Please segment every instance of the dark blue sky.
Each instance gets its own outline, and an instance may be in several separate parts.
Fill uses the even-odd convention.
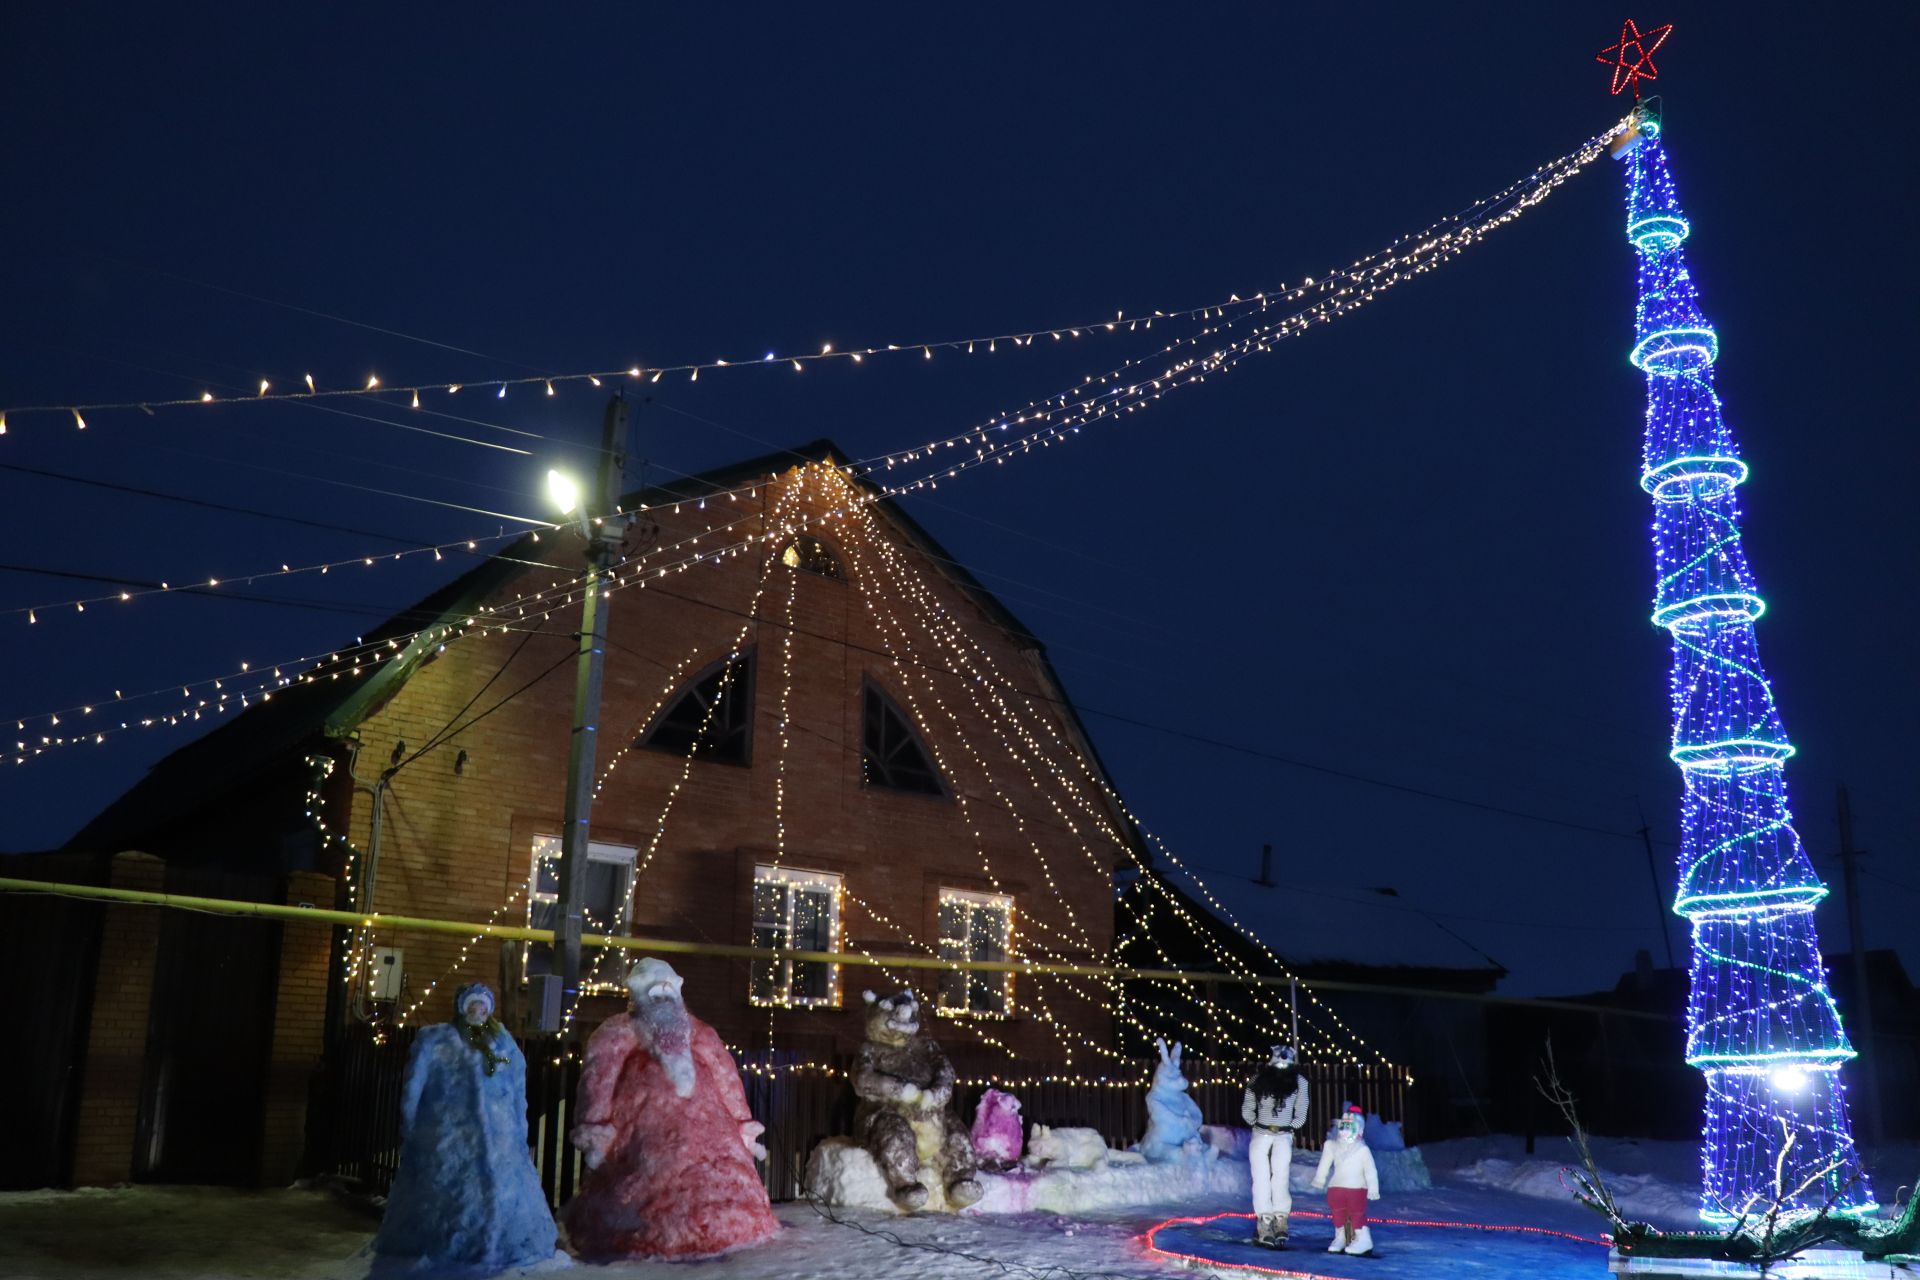
[[[1616,5],[352,6],[306,12],[81,4],[7,10],[0,404],[164,397],[274,382],[453,381],[1039,328],[1247,294],[1351,261],[1566,152],[1622,113],[1592,55],[1617,36]],[[1670,885],[1679,777],[1665,759],[1667,638],[1649,625],[1648,503],[1636,484],[1644,385],[1627,361],[1634,285],[1617,166],[1603,161],[1480,248],[1349,318],[1061,448],[950,483],[910,507],[1044,639],[1134,809],[1222,889],[1241,894],[1270,840],[1282,883],[1338,895],[1385,884],[1511,967],[1520,992],[1598,987],[1658,940],[1636,806],[1645,805]],[[1723,342],[1718,382],[1754,473],[1744,492],[1747,549],[1771,604],[1760,639],[1798,755],[1789,774],[1802,834],[1817,856],[1835,849],[1834,785],[1852,785],[1873,941],[1893,943],[1920,903],[1920,801],[1914,796],[1916,518],[1909,360],[1915,327],[1910,5],[1809,19],[1802,7],[1679,5],[1634,16],[1678,26],[1658,60],[1693,269]],[[493,531],[500,522],[416,499],[533,513],[556,443],[516,456],[289,404],[94,414],[84,435],[58,417],[13,414],[0,444],[0,609],[94,593],[96,585],[31,569],[141,580],[204,578]],[[828,434],[860,456],[947,434],[1139,352],[1142,341],[1103,337],[1072,346],[662,382],[639,421],[653,479]],[[403,565],[259,587],[256,601],[180,596],[0,624],[1,711],[25,713],[327,649],[415,599],[438,579]],[[56,845],[182,737],[154,729],[0,771],[0,849]],[[585,443],[600,405],[587,392],[459,400],[459,413]],[[20,467],[276,513],[375,535],[268,520],[20,471]],[[505,442],[510,437],[393,406],[369,414]],[[1453,798],[1461,804],[1300,768],[1273,756]],[[1820,923],[1831,951],[1845,946],[1838,894]]]

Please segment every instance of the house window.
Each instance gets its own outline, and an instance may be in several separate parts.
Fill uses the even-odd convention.
[[[756,948],[837,951],[839,942],[841,876],[760,864],[755,869],[753,888],[753,937]],[[837,1006],[839,1002],[839,966],[822,962],[784,959],[753,962],[750,997],[754,1004],[781,1006]]]
[[[636,745],[674,755],[743,766],[749,764],[753,701],[753,653],[745,650],[713,665],[689,682],[643,734]]]
[[[618,935],[627,934],[630,922],[637,850],[630,847],[591,841],[588,847],[583,904],[584,932]],[[534,928],[557,929],[561,838],[552,836],[535,837],[528,895],[528,926]],[[617,993],[623,991],[627,961],[622,948],[586,948],[582,958],[582,992]],[[552,944],[532,941],[525,952],[524,972],[526,976],[556,972]]]
[[[827,544],[813,536],[802,534],[795,537],[781,552],[780,561],[783,565],[837,580],[844,580],[846,575],[839,558]]]
[[[908,719],[876,685],[868,683],[864,689],[863,780],[868,786],[932,795],[945,795],[945,790],[928,752]]]
[[[942,888],[939,903],[939,955],[944,960],[1004,961],[1009,959],[1013,929],[1013,900],[1011,896]],[[1012,1013],[1012,973],[992,970],[950,970],[942,973],[937,1011],[947,1015],[1005,1017]]]

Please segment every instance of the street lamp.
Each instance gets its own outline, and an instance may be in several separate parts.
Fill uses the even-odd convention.
[[[628,404],[618,393],[607,406],[593,492],[583,503],[579,484],[558,469],[547,472],[547,491],[562,514],[574,515],[586,543],[586,558],[561,857],[559,861],[555,929],[555,947],[564,1009],[571,1010],[578,999],[592,801],[607,625],[606,584],[628,522],[618,509],[626,443]]]
[[[578,484],[572,477],[557,469],[549,469],[546,479],[547,491],[550,500],[559,512],[564,515],[572,515],[579,505],[580,497]]]

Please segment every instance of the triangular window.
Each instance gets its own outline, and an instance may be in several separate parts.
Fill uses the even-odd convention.
[[[863,780],[869,786],[930,795],[945,795],[945,789],[929,753],[909,720],[879,688],[869,682],[864,689]]]
[[[636,745],[674,755],[743,766],[749,764],[753,710],[753,653],[747,650],[714,664],[684,687],[656,719]]]

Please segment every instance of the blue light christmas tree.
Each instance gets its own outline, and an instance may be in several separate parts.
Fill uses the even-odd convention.
[[[1717,1224],[1767,1211],[1779,1199],[1791,1210],[1865,1211],[1873,1200],[1852,1138],[1840,1067],[1854,1055],[1828,987],[1812,913],[1826,893],[1791,823],[1783,765],[1793,753],[1759,658],[1754,623],[1766,610],[1741,547],[1736,489],[1748,477],[1712,382],[1719,340],[1702,315],[1682,249],[1691,229],[1678,204],[1656,118],[1643,111],[1629,163],[1628,234],[1639,260],[1635,343],[1630,358],[1646,375],[1648,396],[1641,484],[1653,499],[1657,583],[1652,621],[1672,635],[1673,750],[1685,784],[1676,912],[1693,926],[1686,1061],[1705,1073],[1702,1218]]]

